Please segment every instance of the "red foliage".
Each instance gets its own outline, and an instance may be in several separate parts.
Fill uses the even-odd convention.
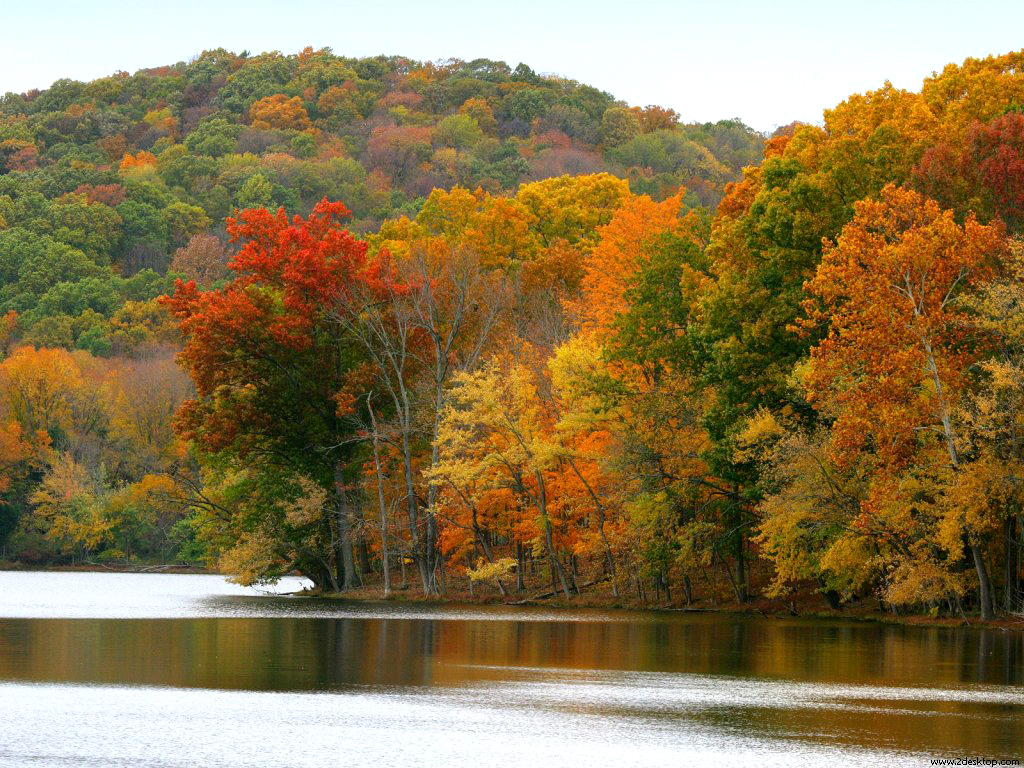
[[[307,320],[317,309],[332,304],[366,265],[366,245],[337,224],[351,213],[341,202],[330,202],[325,199],[316,205],[307,220],[297,216],[290,223],[283,208],[274,213],[261,209],[249,209],[227,219],[227,229],[232,242],[245,242],[228,266],[240,275],[235,284],[241,288],[253,282],[278,287],[283,291],[286,314],[299,316]]]
[[[986,123],[976,121],[968,128],[965,145],[958,148],[942,142],[923,153],[913,172],[913,180],[916,189],[961,213],[975,211],[987,217],[998,217],[1013,227],[1024,221],[1024,114],[1006,113]]]
[[[366,245],[339,225],[350,213],[344,205],[324,199],[316,205],[309,217],[289,219],[283,210],[249,209],[226,221],[232,240],[243,244],[228,267],[237,275],[224,289],[202,292],[194,282],[177,281],[174,295],[162,300],[177,319],[186,343],[178,359],[193,378],[198,397],[182,407],[176,422],[181,435],[217,452],[231,446],[243,453],[264,441],[326,440],[340,428],[335,422],[341,402],[351,402],[349,368],[343,330],[331,314],[355,296],[391,295],[402,290],[387,252],[369,260]]]
[[[75,194],[84,196],[89,203],[100,203],[111,207],[115,207],[123,201],[125,197],[125,192],[123,187],[119,184],[92,185],[86,184],[81,184],[75,190]]]
[[[1019,221],[1024,215],[1024,115],[1017,113],[1007,113],[986,124],[975,122],[968,131],[965,161],[971,165],[976,182],[992,196],[997,215],[1007,221]]]

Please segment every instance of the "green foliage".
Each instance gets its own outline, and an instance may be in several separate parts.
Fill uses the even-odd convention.
[[[191,153],[199,155],[206,155],[217,158],[232,152],[235,148],[242,129],[240,125],[233,123],[222,117],[212,117],[202,120],[194,130],[186,138],[184,144]]]
[[[640,131],[639,121],[632,111],[622,107],[610,107],[603,114],[601,124],[601,136],[604,146],[610,149],[618,147],[636,137]]]
[[[23,315],[22,332],[40,340],[76,345],[80,312],[90,310],[109,318],[121,289],[107,284],[111,273],[127,278],[141,270],[166,271],[173,251],[195,235],[217,230],[236,208],[285,206],[291,213],[305,214],[324,197],[343,201],[353,212],[353,230],[370,232],[386,219],[415,212],[433,188],[455,185],[511,194],[522,181],[575,173],[621,169],[638,188],[661,199],[687,183],[693,204],[713,204],[739,172],[741,160],[757,156],[763,137],[738,123],[679,126],[640,136],[636,114],[602,91],[576,82],[536,74],[530,67],[485,59],[424,64],[399,57],[345,58],[326,49],[252,56],[215,49],[185,63],[82,82],[62,78],[43,91],[0,99],[0,311],[15,310]],[[62,287],[89,277],[100,282]]]
[[[437,124],[434,134],[434,140],[438,145],[460,149],[468,149],[476,145],[483,137],[483,132],[475,119],[468,115],[460,114],[450,116],[443,119]]]

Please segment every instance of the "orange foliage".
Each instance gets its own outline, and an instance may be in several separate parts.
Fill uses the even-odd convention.
[[[644,248],[654,239],[663,234],[688,232],[691,222],[691,215],[680,217],[681,192],[662,202],[657,202],[646,196],[628,197],[609,223],[599,229],[600,239],[585,261],[581,298],[568,302],[578,315],[584,327],[596,331],[607,329],[615,317],[629,309],[625,293],[631,277],[637,272],[644,258]]]
[[[814,298],[804,302],[808,315],[805,328],[828,322],[829,336],[812,350],[810,371],[805,381],[811,402],[835,417],[832,444],[838,460],[847,462],[871,440],[882,462],[899,466],[909,458],[921,429],[948,422],[950,404],[962,393],[967,369],[982,353],[954,299],[964,290],[986,279],[1005,242],[999,227],[980,225],[971,215],[960,227],[952,214],[912,190],[889,185],[882,192],[882,200],[858,202],[855,216],[835,244],[828,245],[816,275],[805,287]]]
[[[124,171],[132,169],[150,167],[155,167],[157,162],[155,155],[145,150],[141,150],[134,155],[130,153],[126,153],[120,163],[120,170]]]
[[[31,448],[23,439],[20,425],[15,421],[10,421],[5,424],[0,424],[0,492],[6,491],[10,487],[16,467],[31,457]]]
[[[306,131],[311,128],[311,122],[300,97],[288,97],[283,94],[275,94],[254,102],[249,109],[250,120],[252,127],[262,129],[293,130]]]

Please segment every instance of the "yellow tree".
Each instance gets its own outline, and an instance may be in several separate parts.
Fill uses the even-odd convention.
[[[174,432],[174,416],[177,409],[193,392],[186,375],[168,354],[132,361],[121,368],[105,388],[104,399],[111,412],[108,433],[109,444],[117,450],[116,460],[133,470],[133,479],[137,479],[141,474],[168,471],[185,458],[185,443]]]
[[[850,524],[861,514],[861,503],[865,500],[871,463],[863,458],[841,467],[832,458],[827,428],[810,432],[763,408],[751,417],[737,440],[738,457],[759,462],[763,498],[758,507],[758,531],[755,538],[762,556],[772,564],[775,573],[768,595],[779,596],[808,581],[817,581],[831,607],[838,608],[841,600],[859,593],[883,575],[891,547],[901,547],[905,532],[879,527],[869,530]]]
[[[514,198],[529,210],[537,219],[536,229],[544,245],[549,245],[558,239],[563,239],[572,244],[597,240],[597,228],[611,221],[612,216],[629,194],[628,182],[606,173],[573,177],[567,175],[522,185]]]
[[[962,403],[958,414],[964,424],[966,451],[972,456],[974,471],[957,489],[957,497],[965,502],[960,509],[949,509],[949,515],[955,519],[968,514],[986,514],[985,506],[995,506],[1003,511],[1004,596],[1002,605],[1006,611],[1017,611],[1024,600],[1024,584],[1021,577],[1024,498],[1024,239],[1010,239],[1008,256],[999,275],[981,287],[977,293],[964,299],[965,308],[972,313],[972,324],[993,339],[992,355],[981,363],[980,386]]]
[[[70,352],[59,349],[20,347],[0,364],[0,394],[9,417],[18,423],[26,437],[37,444],[53,439],[66,438],[72,428],[75,416],[74,399],[84,388],[82,370]]]
[[[571,516],[584,521],[583,531],[577,538],[576,550],[582,553],[601,552],[606,572],[611,580],[613,595],[619,597],[614,540],[618,544],[624,536],[622,511],[623,483],[609,467],[609,459],[617,452],[618,428],[622,423],[622,412],[596,391],[596,382],[608,379],[608,371],[599,345],[592,336],[577,335],[560,346],[548,362],[551,379],[552,398],[557,409],[555,436],[562,464],[561,496],[566,504],[582,509]]]
[[[458,488],[475,488],[480,491],[507,489],[523,500],[535,515],[535,527],[552,572],[566,598],[570,597],[569,581],[558,553],[552,516],[551,473],[558,465],[558,448],[552,437],[552,421],[538,395],[536,375],[524,364],[508,360],[492,359],[477,371],[456,375],[449,401],[438,431],[437,443],[439,456],[431,476]]]
[[[105,516],[102,500],[103,491],[96,479],[67,452],[54,455],[41,481],[29,498],[33,508],[32,518],[26,522],[57,545],[61,554],[69,554],[78,551],[87,554],[97,549],[109,539],[113,525]]]

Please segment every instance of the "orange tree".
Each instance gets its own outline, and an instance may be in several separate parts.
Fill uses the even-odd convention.
[[[957,476],[965,465],[954,407],[967,391],[971,366],[981,358],[984,345],[974,332],[957,297],[986,280],[1004,246],[1001,228],[981,225],[970,215],[961,227],[951,212],[911,190],[890,185],[881,190],[881,200],[857,202],[855,216],[834,245],[828,245],[816,274],[807,284],[807,328],[827,326],[827,335],[811,352],[808,372],[804,380],[810,402],[832,419],[831,448],[839,465],[849,464],[867,451],[877,467],[876,481],[852,526],[864,532],[887,530],[893,538],[933,535],[930,521],[914,518],[916,505],[891,498],[908,484],[896,476],[916,463],[919,478],[924,464],[938,464],[933,474]],[[992,617],[992,599],[984,553],[986,530],[966,526],[962,537],[972,556],[979,583],[979,601],[983,618]],[[911,551],[907,542],[903,542],[904,556]]]

